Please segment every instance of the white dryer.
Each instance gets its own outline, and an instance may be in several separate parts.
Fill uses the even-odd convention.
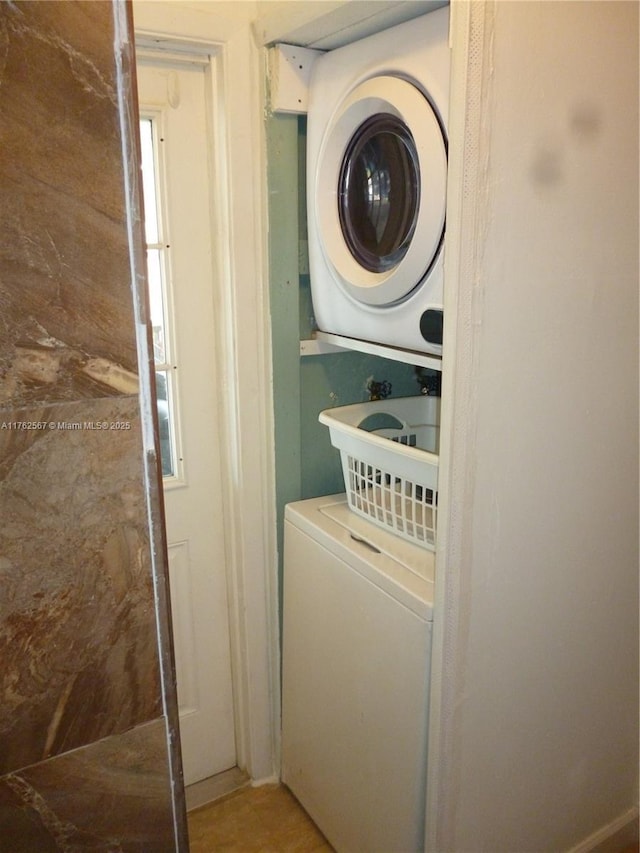
[[[447,174],[447,132],[450,56],[448,42],[449,6],[330,52],[316,60],[311,78],[307,136],[307,194],[311,288],[316,322],[322,331],[423,352],[442,353],[443,251]]]

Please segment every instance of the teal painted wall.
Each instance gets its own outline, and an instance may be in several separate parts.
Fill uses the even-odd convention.
[[[285,503],[299,499],[301,491],[300,446],[299,274],[298,249],[299,218],[298,213],[298,120],[294,115],[267,119],[267,163],[269,238],[269,279],[272,340],[274,414],[275,418],[276,484],[280,536],[282,509]]]
[[[299,357],[299,341],[309,337],[314,325],[306,249],[305,145],[306,141],[306,120],[295,116],[277,115],[266,118],[268,192],[270,303],[271,308],[278,543],[281,564],[284,506],[288,502],[344,491],[338,451],[331,446],[328,429],[317,421],[321,409],[369,400],[368,381],[390,382],[393,396],[407,396],[421,393],[414,366],[355,352]]]

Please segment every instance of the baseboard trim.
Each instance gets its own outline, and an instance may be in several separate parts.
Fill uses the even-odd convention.
[[[258,779],[253,779],[250,783],[252,787],[260,787],[264,785],[269,785],[278,784],[280,781],[279,777],[275,775],[271,775],[271,776]]]
[[[568,853],[619,853],[628,847],[639,842],[639,828],[638,823],[640,811],[637,807],[633,807],[621,815],[615,820],[600,829],[569,850]]]
[[[248,775],[244,771],[235,767],[199,782],[190,785],[185,788],[186,806],[188,812],[219,799],[250,783]]]

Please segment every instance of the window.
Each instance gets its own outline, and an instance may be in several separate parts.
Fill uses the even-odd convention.
[[[177,448],[175,405],[176,393],[175,358],[170,331],[170,293],[168,272],[169,266],[168,252],[170,246],[163,214],[160,178],[162,171],[160,167],[160,138],[156,120],[152,117],[143,117],[140,122],[143,189],[145,213],[145,236],[147,256],[147,267],[156,382],[161,459],[163,478],[177,477],[180,458]]]

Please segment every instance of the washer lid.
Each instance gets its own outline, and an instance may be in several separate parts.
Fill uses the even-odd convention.
[[[357,301],[374,306],[388,305],[402,300],[423,280],[437,256],[444,232],[447,167],[446,143],[437,116],[424,94],[407,80],[382,75],[359,84],[340,105],[323,141],[316,178],[315,199],[322,248],[339,284]]]
[[[427,621],[431,621],[433,610],[435,567],[435,557],[433,553],[404,540],[360,517],[350,510],[347,504],[346,494],[327,496],[287,504],[285,508],[285,519],[370,581]]]

